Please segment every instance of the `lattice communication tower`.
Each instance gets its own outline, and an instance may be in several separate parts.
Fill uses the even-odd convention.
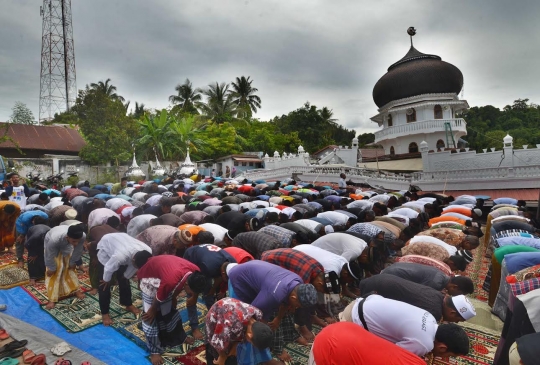
[[[77,96],[76,80],[75,57],[72,22],[71,0],[43,0],[40,12],[43,19],[42,26],[42,37],[41,60],[39,116],[39,122],[51,120],[55,114],[68,110],[73,106]]]

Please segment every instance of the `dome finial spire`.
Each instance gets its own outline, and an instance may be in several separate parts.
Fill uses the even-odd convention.
[[[410,27],[407,29],[407,33],[410,35],[411,47],[413,47],[413,43],[412,38],[416,33],[416,29],[414,27]]]

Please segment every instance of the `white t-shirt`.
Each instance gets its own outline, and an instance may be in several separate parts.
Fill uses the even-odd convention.
[[[404,207],[405,208],[400,208],[395,210],[390,213],[395,214],[396,214],[408,217],[409,219],[416,218],[418,217],[419,213],[416,211],[410,208]]]
[[[424,310],[406,303],[385,298],[379,295],[373,295],[369,296],[363,306],[363,317],[370,332],[393,343],[402,348],[419,356],[423,356],[432,351],[434,346],[434,341],[438,325],[436,319],[428,312]],[[360,298],[355,301],[352,311],[353,322],[362,326],[358,311],[359,302],[364,299]]]
[[[383,194],[378,194],[380,195],[376,195],[370,198],[369,201],[375,202],[379,202],[383,204],[386,204],[391,197],[391,195]]]
[[[19,205],[19,206],[21,210],[25,208],[26,206],[26,197],[24,191],[24,186],[19,186],[15,187],[14,185],[13,190],[11,196],[8,197],[9,200]]]
[[[203,228],[207,231],[211,232],[213,234],[214,238],[214,243],[218,243],[223,241],[225,236],[225,235],[228,231],[227,229],[219,225],[211,223],[203,223],[205,224],[200,224],[199,227]]]
[[[408,202],[402,205],[402,207],[413,207],[418,209],[422,212],[425,212],[424,205],[429,203],[420,201],[415,201],[413,202]]]
[[[323,267],[325,272],[335,272],[339,276],[344,265],[348,263],[346,259],[341,256],[332,253],[318,247],[313,246],[309,244],[298,245],[292,248],[299,251],[300,251],[310,256],[319,262]]]
[[[341,213],[330,211],[326,211],[328,212],[324,212],[317,214],[317,217],[326,219],[332,222],[332,225],[339,225],[343,226],[346,225],[348,220],[349,220],[349,216],[346,215]]]
[[[297,220],[293,223],[301,224],[300,225],[312,231],[313,232],[318,234],[320,229],[322,225],[321,223],[308,219],[299,219],[301,220]]]
[[[442,247],[446,249],[450,256],[455,255],[456,251],[457,253],[457,248],[448,244],[441,240],[434,237],[428,236],[416,236],[411,239],[409,244],[411,245],[418,242],[426,242],[435,244]]]
[[[367,243],[363,240],[347,233],[335,232],[322,236],[315,241],[310,245],[318,247],[335,254],[343,257],[348,261],[356,260],[362,253],[367,246]]]
[[[347,205],[347,208],[359,208],[363,210],[371,210],[374,204],[374,202],[367,200],[363,199],[365,200],[356,200],[352,202]]]

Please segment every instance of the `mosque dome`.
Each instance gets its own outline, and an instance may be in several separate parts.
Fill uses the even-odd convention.
[[[392,101],[423,94],[444,93],[454,93],[459,94],[463,86],[463,76],[460,70],[452,64],[443,61],[439,56],[421,53],[411,45],[410,49],[404,57],[390,66],[387,73],[378,80],[373,90],[373,98],[375,103],[379,108]]]

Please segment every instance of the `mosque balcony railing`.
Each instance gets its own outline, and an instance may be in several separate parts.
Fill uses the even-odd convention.
[[[375,144],[383,140],[396,138],[408,135],[421,134],[428,134],[438,132],[445,132],[445,123],[450,123],[453,132],[461,132],[466,134],[466,123],[464,119],[460,118],[454,119],[435,119],[416,122],[411,122],[403,125],[399,125],[385,128],[382,130],[375,132]]]

